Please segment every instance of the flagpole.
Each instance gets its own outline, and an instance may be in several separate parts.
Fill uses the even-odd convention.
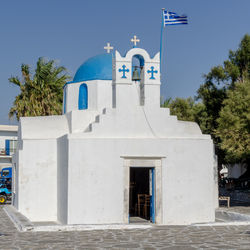
[[[160,73],[162,68],[161,65],[162,50],[162,42],[163,36],[164,22],[164,13],[163,15],[165,8],[162,8],[162,23],[161,28],[160,43]]]

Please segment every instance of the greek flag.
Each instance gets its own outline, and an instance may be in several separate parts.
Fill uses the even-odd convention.
[[[169,25],[175,25],[184,24],[188,24],[187,17],[188,16],[181,15],[183,16],[178,16],[175,12],[171,12],[164,10],[163,13],[163,18],[164,26]]]

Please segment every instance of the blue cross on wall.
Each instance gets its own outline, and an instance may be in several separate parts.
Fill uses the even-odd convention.
[[[151,77],[148,79],[155,79],[154,74],[155,72],[155,74],[159,72],[156,70],[155,71],[153,66],[151,66],[151,70],[149,70],[146,72],[150,74],[151,72]]]
[[[123,74],[121,78],[127,78],[125,74],[127,72],[129,72],[129,69],[124,69],[127,67],[124,65],[123,64],[122,69],[117,70],[120,72],[123,72]]]

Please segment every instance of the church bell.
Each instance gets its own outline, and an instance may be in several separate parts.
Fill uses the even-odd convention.
[[[137,68],[136,66],[133,72],[132,79],[132,81],[140,81],[140,77],[139,73],[137,69]]]

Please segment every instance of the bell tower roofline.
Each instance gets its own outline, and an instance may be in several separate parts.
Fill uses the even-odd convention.
[[[126,60],[131,61],[132,57],[138,54],[139,55],[143,56],[144,60],[147,61],[156,61],[160,62],[160,54],[159,52],[155,54],[156,55],[152,58],[150,58],[150,56],[147,51],[141,48],[133,48],[126,52],[126,53],[124,57],[123,58],[117,50],[116,49],[115,54],[116,60]]]
[[[160,77],[160,53],[155,54],[153,58],[151,58],[147,51],[141,48],[132,48],[122,57],[118,51],[115,52],[115,56],[113,59],[113,79],[112,83],[113,89],[113,107],[122,107],[126,109],[130,106],[131,109],[136,106],[160,107],[160,84],[161,86]],[[133,66],[133,59],[135,58],[139,60],[139,66],[135,64]]]

